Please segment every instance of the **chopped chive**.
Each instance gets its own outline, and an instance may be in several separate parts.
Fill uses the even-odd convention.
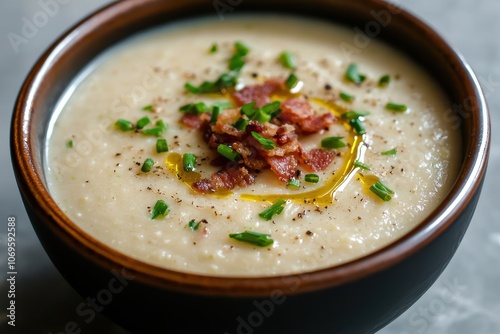
[[[136,128],[134,128],[134,124],[131,122],[123,119],[119,119],[119,120],[115,122],[115,126],[122,131],[126,132],[127,131],[132,131]]]
[[[287,185],[287,188],[298,189],[300,188],[300,181],[299,179],[291,178]]]
[[[280,199],[275,203],[273,204],[268,208],[260,213],[259,214],[260,217],[266,220],[271,220],[274,215],[278,215],[283,211],[286,201],[282,199]]]
[[[380,181],[379,181],[370,187],[371,191],[384,201],[389,201],[393,198],[389,195],[395,194],[393,193],[395,192],[386,186]]]
[[[209,51],[211,53],[216,53],[218,50],[218,45],[215,43],[213,43],[210,48]]]
[[[160,216],[165,216],[169,211],[168,205],[162,200],[158,200],[155,205],[151,213],[151,219],[153,220]]]
[[[342,115],[343,118],[351,120],[357,118],[366,116],[370,114],[369,112],[361,111],[356,111],[352,110],[343,114]]]
[[[240,241],[248,243],[262,247],[266,247],[271,245],[275,242],[274,241],[269,234],[264,234],[247,230],[247,231],[241,233],[229,234],[229,237],[234,239]]]
[[[240,111],[242,115],[246,115],[249,119],[253,119],[252,118],[258,109],[259,108],[254,108],[256,104],[256,102],[251,102],[247,104],[246,104],[241,107]]]
[[[179,110],[184,113],[193,114],[201,114],[207,112],[209,109],[206,104],[202,102],[197,102],[199,103],[192,103],[182,106],[181,106]]]
[[[139,120],[138,120],[136,125],[137,129],[142,129],[151,122],[149,118],[148,117],[144,117]]]
[[[353,101],[355,97],[353,97],[355,96],[347,93],[341,92],[340,92],[339,96],[344,102],[348,102],[349,103]]]
[[[198,230],[199,227],[201,223],[201,221],[199,222],[194,221],[196,220],[192,220],[188,223],[188,227],[192,230],[194,231]]]
[[[158,127],[162,128],[163,130],[167,130],[167,126],[164,122],[164,121],[160,119],[156,121],[155,125]]]
[[[142,109],[142,110],[147,111],[153,111],[154,108],[153,105],[146,105],[148,106],[144,106]]]
[[[343,140],[342,141],[343,137],[327,137],[329,138],[324,138],[321,142],[321,147],[329,149],[342,148],[346,146],[346,144]]]
[[[393,148],[393,149],[386,151],[380,153],[380,154],[385,156],[392,155],[396,155],[397,153],[397,148]]]
[[[239,41],[236,41],[234,47],[235,45],[235,53],[239,55],[246,56],[249,52],[250,51],[249,47],[245,45],[245,44]]]
[[[66,147],[69,148],[73,148],[74,143],[73,142],[72,140],[68,140],[66,143]]]
[[[196,168],[196,157],[194,154],[190,153],[187,153],[183,155],[183,161],[184,171],[189,172],[193,172]]]
[[[380,78],[378,83],[378,87],[383,88],[387,87],[390,83],[391,79],[390,75],[385,75]]]
[[[156,149],[157,153],[161,153],[168,152],[168,145],[166,139],[158,139],[156,143]]]
[[[398,112],[404,112],[408,110],[407,106],[403,104],[399,104],[391,102],[390,102],[386,104],[385,108],[388,110]]]
[[[200,88],[195,86],[194,85],[190,83],[186,83],[184,87],[190,92],[194,94],[200,94],[202,93]]]
[[[211,124],[215,124],[217,121],[219,115],[220,115],[222,108],[219,106],[213,106],[210,121]]]
[[[230,58],[229,63],[229,67],[228,65],[229,70],[234,71],[241,71],[241,70],[245,64],[245,60],[243,55],[237,54],[236,54]]]
[[[259,108],[252,118],[252,120],[255,120],[262,124],[270,121],[271,119],[271,115],[267,114],[262,108]]]
[[[142,166],[141,171],[145,173],[150,172],[154,164],[154,160],[150,159],[152,158],[147,158],[144,162]]]
[[[358,118],[354,118],[356,119],[351,119],[349,123],[356,132],[357,134],[361,135],[366,133],[363,122]]]
[[[318,183],[319,181],[319,176],[316,174],[306,174],[305,177],[305,181],[311,183]]]
[[[274,149],[277,145],[273,140],[269,139],[266,138],[257,133],[252,131],[251,134],[266,150],[270,150]]]
[[[287,79],[285,83],[286,85],[289,89],[293,89],[298,83],[300,81],[298,77],[293,73],[291,73]]]
[[[140,132],[145,135],[150,136],[160,137],[165,129],[164,127],[160,126],[156,126],[156,127],[145,129],[144,129]]]
[[[262,111],[263,111],[267,114],[271,114],[276,111],[280,108],[281,104],[279,101],[274,101],[262,107],[261,106]]]
[[[247,124],[248,126],[249,121],[243,118],[239,118],[234,125],[235,128],[241,131],[245,131],[246,129]]]
[[[285,51],[280,54],[279,58],[278,58],[282,66],[288,69],[295,69],[297,66],[295,57],[292,53],[288,51]]]
[[[355,64],[350,64],[346,72],[345,76],[346,80],[347,80],[354,83],[359,85],[360,84],[365,81],[366,77],[366,76],[359,73],[359,69],[357,65]]]
[[[233,108],[233,106],[231,102],[227,101],[217,101],[212,105],[212,109],[214,107],[220,107],[222,110],[229,109]]]
[[[225,157],[226,158],[232,161],[237,161],[241,159],[241,155],[235,151],[230,147],[229,146],[224,144],[220,144],[217,149],[218,153]]]
[[[370,170],[370,167],[362,162],[361,162],[357,160],[354,162],[354,166],[360,168],[364,170]]]

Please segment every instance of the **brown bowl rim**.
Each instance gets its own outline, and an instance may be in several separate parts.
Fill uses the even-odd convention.
[[[437,47],[453,57],[450,61],[463,70],[462,81],[465,89],[477,102],[469,121],[475,134],[468,142],[462,168],[455,184],[449,194],[432,214],[408,234],[377,251],[352,261],[329,268],[298,274],[264,277],[227,277],[211,276],[179,272],[155,266],[127,256],[98,241],[76,226],[62,211],[51,197],[44,183],[44,176],[38,163],[35,142],[29,137],[32,126],[32,113],[36,112],[31,106],[52,57],[62,45],[72,44],[73,33],[89,33],[108,20],[140,6],[154,5],[158,0],[144,2],[139,0],[127,0],[113,3],[93,13],[75,25],[56,41],[36,63],[28,75],[21,89],[15,107],[12,122],[12,159],[21,192],[28,204],[35,208],[38,214],[43,213],[45,225],[50,218],[49,229],[68,245],[89,260],[106,270],[123,268],[141,282],[164,289],[207,295],[240,296],[267,296],[276,289],[283,289],[285,282],[298,278],[300,283],[294,293],[301,293],[323,289],[355,281],[384,270],[406,259],[427,245],[447,229],[460,215],[478,189],[486,171],[490,138],[490,123],[486,102],[478,81],[471,69],[464,59],[445,42],[440,35],[416,17],[404,10],[398,14],[414,28],[430,36]],[[367,7],[383,9],[389,5],[380,0],[367,0]],[[203,3],[199,0],[193,0],[192,3]]]

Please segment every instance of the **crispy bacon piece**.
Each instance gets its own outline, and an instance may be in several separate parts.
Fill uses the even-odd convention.
[[[266,157],[266,160],[270,166],[271,170],[277,175],[280,181],[284,182],[288,182],[291,178],[295,176],[297,171],[297,165],[298,167],[297,161],[293,155],[287,155],[285,156],[270,156]]]
[[[203,122],[202,121],[199,115],[193,114],[184,114],[181,119],[181,122],[188,127],[193,129],[197,129],[201,128]]]
[[[273,79],[269,79],[264,84],[245,87],[245,88],[232,94],[232,96],[236,103],[240,106],[253,102],[256,102],[256,107],[261,107],[271,102],[270,96],[281,88],[283,84],[283,80]]]
[[[326,113],[322,115],[316,116],[311,106],[307,100],[303,98],[293,98],[288,100],[281,105],[282,111],[279,117],[285,122],[293,124],[303,133],[314,133],[326,129],[337,120],[335,118],[331,113]]]
[[[221,170],[211,175],[210,177],[194,183],[193,186],[197,191],[204,193],[211,193],[213,192],[230,190],[234,189],[236,186],[243,187],[249,186],[255,182],[255,178],[248,170],[245,166],[239,165],[230,167],[225,170]]]
[[[334,159],[336,155],[334,151],[328,150],[317,149],[313,149],[309,152],[301,150],[299,154],[299,159],[300,163],[306,167],[310,171],[321,171],[327,168]]]

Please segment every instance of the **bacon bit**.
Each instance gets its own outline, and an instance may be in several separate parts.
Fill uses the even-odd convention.
[[[211,193],[219,191],[232,190],[237,186],[244,187],[251,185],[255,182],[255,178],[248,170],[245,166],[240,165],[235,167],[230,167],[224,170],[219,171],[211,175],[210,178],[204,179],[200,181],[194,182],[193,187],[198,191],[204,193]]]
[[[188,127],[194,129],[198,129],[201,127],[202,123],[200,116],[195,114],[184,114],[181,119],[181,122]]]
[[[275,173],[282,182],[288,182],[291,178],[295,176],[297,168],[297,161],[293,155],[289,155],[285,156],[272,156],[266,157],[266,160],[270,166],[272,171]]]
[[[307,167],[309,171],[321,171],[327,168],[331,163],[334,159],[336,155],[334,151],[318,149],[314,149],[308,152],[301,150],[299,157],[301,164]]]
[[[245,88],[232,94],[232,96],[236,103],[240,106],[253,102],[256,102],[256,107],[261,107],[271,102],[270,96],[281,88],[282,88],[284,81],[277,79],[269,79],[264,84],[245,87]]]
[[[316,116],[309,102],[303,98],[293,98],[288,100],[281,105],[282,111],[279,117],[286,122],[296,125],[301,131],[303,133],[314,133],[326,129],[337,120],[331,113],[326,113],[320,116]]]

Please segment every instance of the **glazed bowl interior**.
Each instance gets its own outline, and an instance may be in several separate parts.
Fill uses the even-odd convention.
[[[50,233],[89,262],[108,271],[113,268],[125,268],[134,274],[137,281],[157,288],[193,294],[237,297],[266,296],[276,289],[282,288],[284,280],[297,275],[252,278],[216,277],[188,274],[157,267],[128,257],[95,240],[74,224],[62,211],[51,197],[44,174],[44,152],[48,128],[55,106],[74,78],[94,59],[111,46],[138,32],[173,21],[201,16],[232,15],[247,13],[291,13],[330,21],[361,29],[369,38],[380,39],[400,50],[427,70],[446,92],[453,104],[462,107],[451,111],[450,120],[456,123],[462,134],[463,152],[462,166],[455,184],[447,197],[431,215],[404,237],[376,252],[336,267],[310,272],[302,277],[298,286],[291,294],[299,294],[352,283],[403,262],[432,242],[455,223],[469,205],[474,206],[485,173],[489,143],[489,122],[486,105],[477,80],[463,59],[430,28],[408,13],[381,1],[316,0],[307,2],[296,0],[274,0],[234,1],[233,12],[214,8],[214,1],[191,0],[187,1],[122,1],[105,8],[78,24],[62,37],[44,54],[31,71],[19,95],[12,124],[12,156],[19,187],[31,218],[41,238]],[[51,245],[43,243],[50,255]],[[454,248],[462,238],[460,234]],[[441,270],[447,264],[442,262]]]

